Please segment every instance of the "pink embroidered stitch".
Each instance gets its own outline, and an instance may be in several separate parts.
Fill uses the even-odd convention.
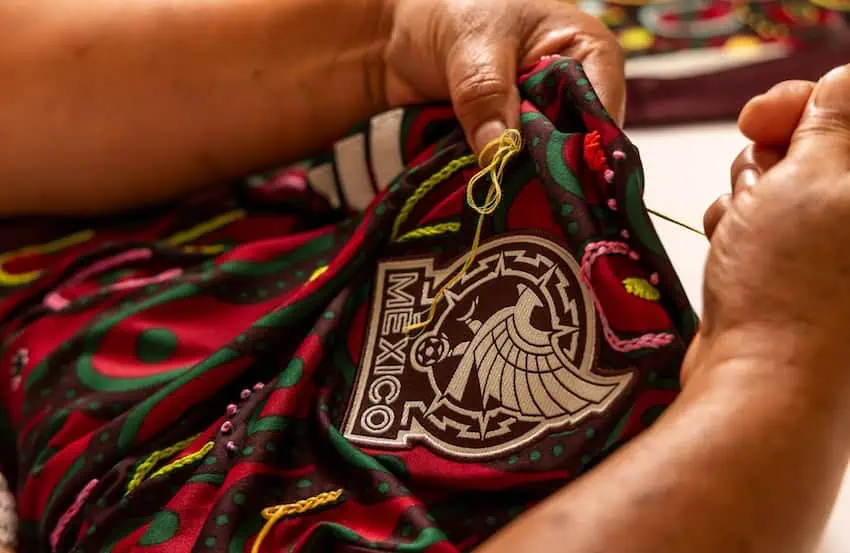
[[[152,250],[145,248],[137,248],[139,249],[128,250],[112,257],[103,259],[96,262],[75,274],[71,278],[66,281],[66,285],[72,285],[77,284],[95,275],[127,263],[149,259],[153,256]]]
[[[150,277],[131,279],[113,284],[106,288],[109,291],[120,291],[139,288],[152,284],[158,284],[179,277],[184,272],[179,268],[174,268]]]
[[[59,541],[64,531],[73,518],[77,515],[82,508],[86,500],[98,483],[99,479],[93,479],[80,491],[72,505],[68,509],[60,518],[50,536],[50,542],[52,550],[55,553]]]
[[[61,295],[61,289],[77,284],[95,275],[127,263],[148,259],[153,255],[153,251],[145,247],[126,251],[111,257],[100,260],[73,275],[60,287],[46,295],[42,303],[48,308],[55,311],[65,308],[70,302]]]
[[[58,291],[53,291],[44,296],[43,303],[45,307],[52,311],[58,311],[64,309],[70,302],[66,299],[60,295]]]
[[[152,284],[157,284],[174,279],[182,275],[182,269],[178,268],[174,268],[153,276],[122,281],[111,285],[104,289],[105,292],[122,291],[130,290],[140,288]],[[60,295],[60,291],[56,290],[48,294],[43,301],[45,306],[52,310],[57,311],[62,309],[69,305],[70,301]]]
[[[618,337],[610,327],[598,299],[592,290],[591,277],[592,265],[601,257],[607,255],[626,255],[630,257],[638,253],[630,249],[625,243],[613,241],[602,241],[590,244],[586,248],[581,263],[581,276],[589,288],[603,327],[603,333],[609,345],[615,350],[621,352],[626,352],[644,349],[659,349],[672,343],[674,336],[669,333],[648,333],[633,339],[625,340]]]

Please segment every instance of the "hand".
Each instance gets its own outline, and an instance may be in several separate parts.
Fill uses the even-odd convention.
[[[515,84],[518,68],[535,61],[545,55],[560,54],[572,57],[582,63],[600,98],[614,118],[621,124],[624,116],[625,90],[623,55],[615,38],[601,22],[563,0],[394,0],[393,26],[387,49],[385,85],[387,104],[394,106],[450,98],[469,141],[477,151],[508,127],[516,128],[519,123],[519,98]]]
[[[754,97],[744,106],[738,120],[738,127],[742,134],[752,141],[735,159],[731,168],[732,194],[740,190],[754,185],[760,176],[781,160],[785,155],[793,134],[799,123],[804,110],[810,99],[815,83],[808,81],[785,81],[776,85],[764,94]],[[704,227],[709,238],[725,212],[731,199],[728,193],[718,198],[705,214]]]
[[[850,374],[842,365],[850,352],[845,328],[850,316],[850,224],[850,102],[850,68],[844,66],[831,72],[812,88],[806,83],[783,84],[759,99],[741,114],[746,133],[770,138],[741,155],[733,167],[733,196],[714,205],[705,222],[713,243],[706,266],[704,320],[696,348],[704,351],[721,341],[725,345],[714,349],[729,357],[747,357],[761,359],[764,367],[819,364],[819,369],[811,375],[842,393],[850,382]],[[758,123],[751,117],[761,109],[772,123]]]

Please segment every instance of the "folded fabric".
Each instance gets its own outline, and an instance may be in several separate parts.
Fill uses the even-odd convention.
[[[469,179],[480,170],[448,106],[433,106],[380,114],[316,159],[189,200],[165,214],[140,213],[69,230],[38,245],[21,241],[0,257],[2,348],[0,362],[9,372],[0,393],[18,451],[3,465],[16,472],[23,551],[87,552],[362,552],[372,549],[439,552],[468,551],[532,505],[588,470],[653,422],[677,394],[680,364],[697,321],[642,204],[643,178],[638,152],[607,115],[578,63],[554,56],[521,74],[523,151],[508,164],[499,183],[484,177],[467,197]],[[470,207],[490,199],[493,213],[482,216]],[[19,226],[46,232],[44,223],[22,222]]]

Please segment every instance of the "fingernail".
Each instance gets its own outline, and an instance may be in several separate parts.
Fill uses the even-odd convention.
[[[743,169],[738,176],[735,183],[735,191],[752,188],[758,183],[759,175],[754,169]]]
[[[846,65],[835,68],[832,70],[819,81],[815,89],[812,103],[814,107],[821,108],[843,110],[850,110],[850,66]]]
[[[478,127],[473,136],[473,147],[478,155],[481,155],[482,151],[488,143],[500,137],[502,133],[506,130],[506,125],[500,121],[494,120],[485,123]],[[486,163],[490,160],[480,160],[484,163]]]

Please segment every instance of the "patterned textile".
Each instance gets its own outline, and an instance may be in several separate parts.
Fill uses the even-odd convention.
[[[831,68],[850,62],[850,3],[845,0],[583,0],[579,3],[584,9],[601,17],[617,35],[627,54],[628,98],[627,118],[630,125],[660,124],[721,118],[735,118],[746,101],[780,81],[788,79],[816,80]]]
[[[361,552],[373,549],[438,553],[470,550],[529,507],[586,471],[653,422],[678,393],[678,369],[697,321],[643,206],[643,177],[638,153],[603,110],[580,66],[565,58],[547,58],[521,74],[523,152],[507,167],[494,213],[483,218],[482,240],[468,271],[450,287],[430,324],[422,331],[407,331],[427,311],[438,288],[454,277],[469,254],[479,216],[467,205],[466,186],[477,165],[448,106],[434,106],[380,114],[318,158],[196,197],[171,208],[88,222],[7,221],[0,233],[6,245],[0,263],[3,379],[0,394],[14,455],[2,448],[4,468],[14,478],[21,524],[21,552]],[[471,194],[480,205],[492,184],[485,179]]]

